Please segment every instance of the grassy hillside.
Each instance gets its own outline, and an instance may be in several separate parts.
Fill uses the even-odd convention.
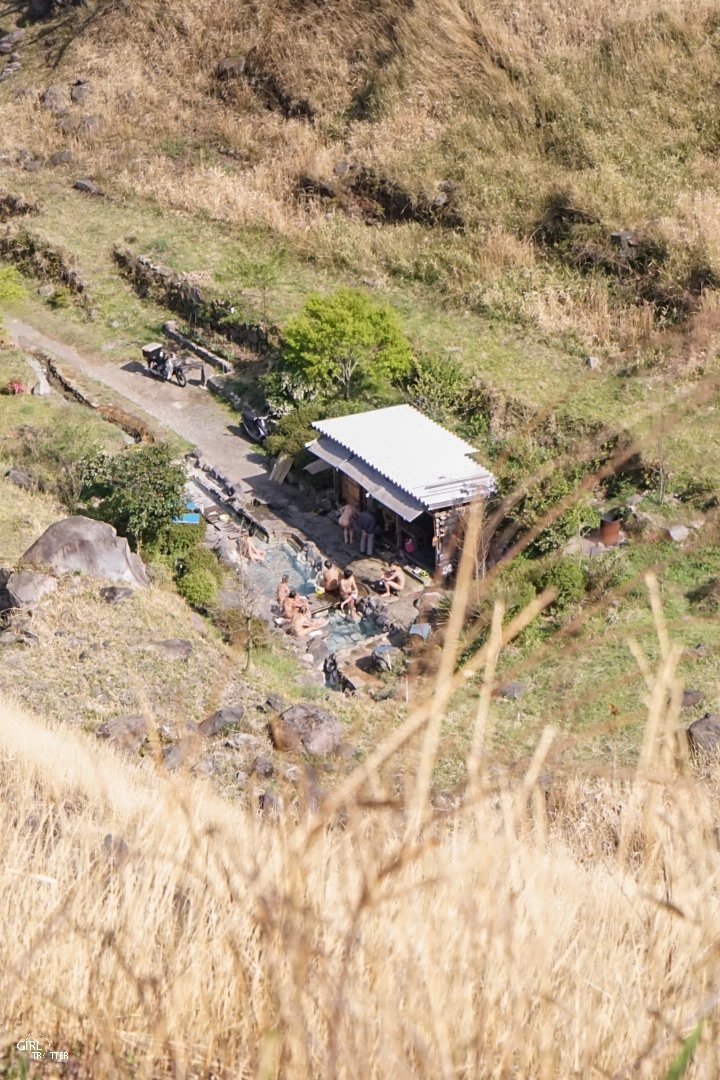
[[[238,2],[162,4],[147,0],[124,4],[96,1],[26,27],[21,69],[0,85],[1,144],[9,186],[37,198],[41,212],[22,223],[72,255],[88,278],[95,322],[84,328],[82,309],[71,304],[59,313],[71,330],[118,356],[153,332],[166,312],[135,297],[111,260],[112,246],[124,241],[191,275],[204,287],[232,294],[244,312],[282,322],[299,308],[307,291],[343,282],[363,284],[399,309],[418,355],[455,359],[488,393],[501,435],[521,428],[536,411],[557,413],[566,431],[616,427],[642,432],[651,465],[658,452],[646,418],[708,382],[665,437],[665,452],[682,485],[700,470],[712,486],[720,482],[720,450],[711,428],[717,393],[718,179],[714,98],[719,73],[717,4],[646,0],[639,4],[460,2],[385,4],[371,12],[352,0],[322,4]],[[278,280],[260,302],[255,260],[274,262]],[[95,199],[71,190],[74,178],[91,174],[108,197]],[[38,100],[48,85],[60,86],[59,115]],[[67,96],[75,80],[88,80],[85,100],[74,104]],[[583,363],[588,351],[603,360],[602,371],[590,374]],[[625,230],[633,245],[623,249],[610,236]],[[70,151],[71,164],[50,164],[58,151]],[[89,131],[74,130],[88,115],[98,121]],[[11,27],[18,13],[8,6],[2,26]]]
[[[79,159],[127,194],[141,194],[173,207],[286,236],[307,257],[341,271],[430,285],[473,311],[521,320],[543,332],[562,332],[601,347],[636,342],[658,316],[653,300],[614,280],[600,256],[615,229],[643,230],[656,240],[661,282],[682,289],[701,265],[717,276],[717,188],[714,165],[718,135],[713,117],[719,57],[716,4],[645,0],[641,4],[460,2],[384,4],[372,13],[352,0],[337,0],[330,5],[219,1],[211,9],[193,0],[169,7],[149,0],[121,5],[99,1],[30,32],[42,49],[31,52],[13,87],[88,78],[94,91],[84,109],[104,121],[90,139],[69,140]],[[347,215],[332,201],[296,199],[296,183],[304,176],[336,183],[339,162],[357,163],[420,198],[444,191],[465,228],[367,227],[357,206]],[[4,90],[2,111],[15,140],[45,153],[67,145],[56,119],[29,97],[18,98]],[[556,250],[557,235],[543,226],[550,196],[559,193],[583,215],[574,221],[586,230],[569,250]],[[220,81],[218,63],[244,56],[244,74]]]

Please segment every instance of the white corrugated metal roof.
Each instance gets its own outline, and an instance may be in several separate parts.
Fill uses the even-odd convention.
[[[326,436],[321,437],[307,445],[308,449],[325,463],[338,469],[355,481],[370,495],[379,502],[393,511],[406,521],[411,522],[421,515],[426,508],[423,504],[338,443]]]
[[[471,459],[474,448],[409,405],[400,405],[312,423],[315,429],[348,452],[349,459],[358,459],[417,500],[428,510],[438,509],[488,494],[496,488],[492,473]]]

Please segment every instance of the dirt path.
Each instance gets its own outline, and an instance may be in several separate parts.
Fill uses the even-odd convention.
[[[32,326],[16,318],[6,317],[5,324],[8,335],[19,348],[43,353],[118,393],[188,441],[202,450],[203,456],[237,485],[261,495],[268,490],[267,470],[264,459],[240,432],[227,408],[213,398],[210,392],[198,384],[196,373],[191,372],[191,380],[184,389],[150,375],[140,359],[121,365],[96,356],[92,359],[60,341],[43,334]]]

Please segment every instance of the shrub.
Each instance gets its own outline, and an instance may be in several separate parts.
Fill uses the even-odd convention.
[[[585,582],[585,591],[595,597],[599,597],[622,584],[629,577],[629,568],[624,550],[616,549],[583,561],[582,565]]]
[[[42,429],[26,426],[19,429],[14,457],[20,465],[28,468],[43,489],[53,492],[68,510],[76,511],[87,481],[86,463],[88,458],[100,454],[99,442],[95,432],[83,421],[67,421]]]
[[[153,560],[150,566],[166,568],[166,573],[171,574],[179,592],[192,606],[205,611],[216,601],[219,586],[222,581],[222,570],[214,553],[201,545],[205,532],[204,522],[193,525],[174,523],[161,529],[147,550]]]
[[[532,579],[533,566],[528,560],[520,557],[515,559],[502,570],[492,593],[491,599],[499,598],[503,599],[508,616],[513,616],[519,613],[536,598],[537,592]]]
[[[557,594],[552,606],[556,610],[563,610],[572,605],[579,603],[585,595],[585,575],[581,563],[573,557],[568,556],[558,559],[549,568],[540,570],[536,578],[541,589],[554,588]]]
[[[14,267],[0,266],[0,304],[17,299],[20,299],[25,296],[26,291],[22,277]],[[0,335],[3,330],[2,311],[0,311]]]
[[[542,519],[550,515],[549,523],[540,531],[529,546],[530,554],[545,554],[556,549],[585,530],[599,526],[600,514],[590,501],[590,492],[579,490],[583,477],[595,468],[596,462],[569,462],[532,483],[533,475],[540,475],[552,458],[552,450],[526,440],[523,444],[516,440],[507,452],[504,474],[500,479],[500,495],[509,495],[520,489],[530,481],[530,485],[509,514],[509,518],[527,532],[533,531]]]
[[[200,567],[184,574],[177,578],[177,587],[179,592],[192,607],[202,610],[208,609],[216,599],[218,591],[218,582],[210,570]]]
[[[412,404],[438,422],[443,423],[450,417],[455,416],[461,408],[468,389],[467,380],[462,369],[456,360],[449,356],[427,356],[415,361],[407,390]]]
[[[186,555],[198,546],[204,539],[206,524],[202,521],[196,524],[171,523],[160,530],[157,536],[150,546],[150,555],[166,556],[170,559],[176,560]]]
[[[222,581],[222,570],[215,554],[207,548],[199,546],[195,546],[175,560],[176,572],[180,576],[201,570],[209,572],[218,584]]]
[[[267,450],[274,455],[285,453],[295,456],[303,450],[307,442],[311,441],[316,434],[309,424],[320,418],[323,412],[322,406],[317,402],[308,402],[302,404],[279,420],[276,431],[266,439]]]
[[[213,623],[218,629],[227,643],[237,646],[250,646],[256,649],[265,649],[270,647],[271,643],[270,629],[264,620],[247,612],[241,607],[216,607],[211,613]]]

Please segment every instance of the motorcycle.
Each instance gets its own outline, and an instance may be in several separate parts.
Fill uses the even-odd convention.
[[[175,352],[167,351],[161,343],[150,343],[141,349],[149,370],[166,381],[174,377],[179,387],[184,387],[188,384],[183,363]]]
[[[242,429],[251,441],[262,444],[275,428],[274,419],[270,413],[263,415],[259,414],[249,406],[243,407],[243,415],[241,423]]]

